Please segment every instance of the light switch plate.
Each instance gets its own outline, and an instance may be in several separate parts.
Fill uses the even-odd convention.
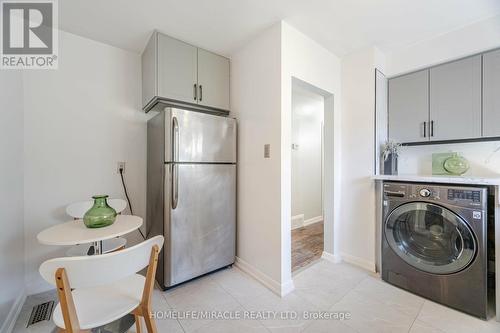
[[[265,144],[264,147],[264,158],[270,158],[270,144]]]

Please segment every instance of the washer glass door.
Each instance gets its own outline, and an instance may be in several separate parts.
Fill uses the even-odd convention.
[[[387,241],[392,250],[408,264],[422,271],[437,274],[451,274],[462,270],[468,266],[475,256],[476,250],[476,241],[470,228],[462,218],[448,209],[431,203],[417,202],[410,202],[402,205],[393,210],[386,219],[384,233]]]

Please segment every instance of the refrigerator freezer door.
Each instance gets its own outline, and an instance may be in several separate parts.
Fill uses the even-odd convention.
[[[170,148],[168,142],[165,154],[167,162],[176,162],[187,163],[191,162],[200,163],[236,163],[236,120],[231,118],[178,109],[171,109],[170,113],[170,119],[166,118],[166,140],[170,139]]]
[[[235,256],[236,199],[236,166],[229,164],[170,164],[165,166],[166,172],[170,174],[166,183],[166,190],[170,195],[165,196],[167,208],[165,222],[166,239],[165,250],[165,286],[169,287],[233,263]]]

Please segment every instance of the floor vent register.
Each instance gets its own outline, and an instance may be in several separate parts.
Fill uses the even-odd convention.
[[[54,301],[51,301],[43,303],[37,305],[33,307],[27,326],[28,327],[39,322],[45,321],[49,321],[51,317],[55,302]]]

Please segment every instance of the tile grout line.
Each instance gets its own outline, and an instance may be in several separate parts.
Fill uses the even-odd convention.
[[[342,301],[345,297],[357,287],[370,276],[368,275],[363,278],[348,291],[336,302],[335,301],[329,309],[330,310],[336,305]],[[349,327],[349,328],[353,329],[357,332],[359,332],[358,329],[351,326],[346,323],[345,325],[342,321],[341,324],[342,324]]]
[[[334,306],[340,302],[351,292],[357,287],[370,276],[366,276],[363,278],[348,291],[336,302],[330,307],[330,309],[334,307]]]
[[[249,311],[244,305],[225,288],[224,287],[219,281],[212,276],[209,279],[217,285],[228,295],[238,304],[244,309],[244,310]],[[259,320],[257,320],[261,325],[263,327],[269,332],[272,332]],[[184,332],[186,332],[185,330]]]
[[[446,333],[449,332],[442,329],[437,327],[426,321],[422,320],[419,320],[424,323],[433,329],[438,331],[441,333]],[[423,307],[427,301],[433,303],[432,301],[425,299],[424,300],[424,301],[414,322],[417,320],[422,311]],[[457,310],[451,309],[452,311],[456,311]],[[413,327],[413,324],[412,325]]]
[[[167,304],[170,310],[172,310],[174,309],[172,305],[168,302],[166,295],[166,291],[161,288],[160,289],[160,293],[162,297],[165,301]],[[178,318],[174,320],[176,321],[183,332],[186,333],[186,332],[185,328],[184,328]]]
[[[427,300],[418,295],[414,294],[410,292],[396,287],[378,278],[377,280],[385,285],[387,285],[403,292],[407,294],[412,295],[419,298],[423,300],[422,304],[419,308],[419,310],[415,318],[417,318],[420,313],[422,309],[424,304]],[[402,311],[397,307],[393,307],[395,306],[387,305],[389,306],[395,311],[401,314],[410,316],[409,315],[403,311]],[[376,298],[366,295],[365,296],[369,298],[375,302],[385,305],[386,304],[380,301]],[[374,277],[369,275],[366,278]],[[354,290],[359,284],[352,289]]]
[[[251,311],[248,309],[234,296],[226,289],[224,287],[222,284],[215,280],[215,283],[220,286],[223,290],[241,306],[244,310],[249,311]],[[263,327],[269,332],[273,332],[266,326],[265,326],[261,320],[257,320],[261,325]],[[243,272],[242,272],[243,274],[245,273]],[[263,288],[265,288],[264,285]]]
[[[418,312],[417,313],[413,321],[408,330],[408,333],[410,333],[421,312],[426,301],[425,298],[421,305]]]
[[[343,300],[346,296],[366,279],[370,276],[365,276],[356,284],[349,290],[337,301],[332,304],[329,308],[330,311],[336,304],[337,304]],[[307,325],[304,326],[303,330],[301,330],[301,332],[314,323],[314,321],[310,321]],[[340,322],[340,323],[349,327],[357,331],[358,333],[358,330],[342,322]]]

